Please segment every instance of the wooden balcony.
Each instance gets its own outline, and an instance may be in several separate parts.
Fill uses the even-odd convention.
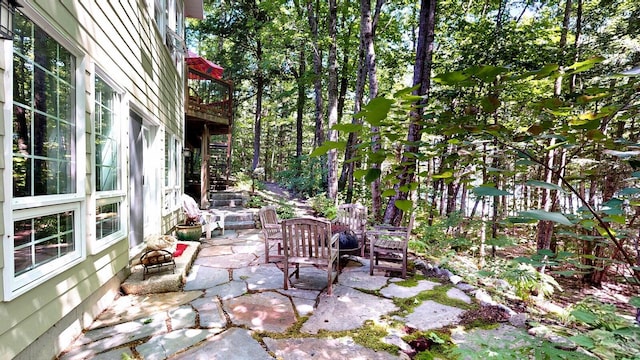
[[[195,198],[201,208],[208,208],[210,192],[214,191],[225,190],[230,177],[231,138],[233,119],[233,92],[232,83],[212,76],[188,66],[187,88],[185,90],[185,149],[189,149],[189,156],[185,158],[185,192]]]
[[[187,129],[202,129],[204,124],[208,127],[210,134],[230,134],[233,120],[233,91],[231,82],[215,78],[209,75],[194,69],[189,68],[186,93],[187,94],[185,114]]]

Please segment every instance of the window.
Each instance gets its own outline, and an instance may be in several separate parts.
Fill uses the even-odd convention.
[[[123,122],[118,111],[121,104],[121,95],[105,80],[100,75],[96,75],[95,82],[94,122],[95,126],[95,168],[96,204],[96,223],[95,232],[97,241],[104,247],[112,241],[120,240],[124,235],[123,210],[122,203],[125,198],[122,183],[122,160],[121,140],[122,134],[120,124]]]
[[[165,131],[165,173],[164,180],[165,190],[164,209],[166,213],[175,210],[180,204],[179,202],[181,194],[181,179],[182,175],[181,164],[182,147],[180,142],[176,136]]]
[[[12,298],[52,276],[76,264],[84,258],[82,218],[84,202],[83,181],[77,177],[81,172],[82,158],[78,159],[78,154],[83,152],[78,146],[77,136],[83,132],[76,118],[76,113],[82,113],[83,109],[77,109],[76,97],[81,93],[76,84],[78,70],[75,56],[42,28],[35,24],[20,12],[16,10],[14,23],[13,60],[13,115],[11,132],[12,144],[12,218],[9,223],[14,236],[5,238],[5,298]]]

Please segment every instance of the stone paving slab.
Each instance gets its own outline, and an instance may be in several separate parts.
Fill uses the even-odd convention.
[[[263,293],[250,294],[240,297],[234,298],[224,302],[223,307],[225,311],[234,325],[241,326],[252,330],[282,333],[286,331],[289,327],[296,323],[296,316],[290,299],[284,295],[274,292],[261,292]]]
[[[159,312],[163,312],[188,303],[202,295],[202,291],[190,291],[186,292],[177,292],[153,294],[141,295],[133,295],[123,296],[115,300],[109,308],[99,315],[88,329],[93,329],[125,322],[151,316]]]
[[[319,303],[315,311],[303,325],[301,331],[305,333],[316,334],[321,330],[336,331],[349,330],[358,328],[362,326],[366,320],[377,320],[383,315],[398,309],[391,300],[364,293],[355,289],[339,285],[335,285],[333,296],[327,296],[325,292],[321,294]]]
[[[288,360],[297,360],[318,359],[333,360],[340,359],[363,360],[376,360],[399,359],[399,357],[382,351],[378,352],[364,347],[355,343],[350,337],[345,337],[334,339],[304,338],[278,339],[264,338],[264,341],[270,351],[276,355],[277,359]]]
[[[301,266],[299,272],[299,279],[295,275],[290,277],[290,285],[297,289],[310,290],[316,290],[321,291],[328,287],[328,278],[326,269],[321,269],[311,266]],[[291,267],[289,275],[296,269],[292,268]],[[333,276],[336,277],[336,271],[333,271]],[[279,288],[283,288],[283,283],[281,283]]]
[[[407,325],[423,331],[441,328],[458,322],[459,316],[465,311],[455,307],[440,304],[431,300],[427,300],[414,309],[415,310],[404,318]]]
[[[75,343],[79,344],[59,358],[62,360],[71,360],[91,358],[100,353],[108,351],[111,349],[120,347],[125,344],[159,334],[167,331],[166,324],[166,316],[161,313],[149,319],[140,320],[119,324],[112,327],[104,328],[88,331]]]
[[[184,286],[184,291],[197,290],[204,290],[224,283],[229,282],[229,271],[226,269],[217,268],[201,265],[194,265],[186,279],[186,282]]]
[[[450,298],[462,301],[468,304],[471,304],[472,300],[465,292],[457,288],[452,288],[447,291],[446,295]]]
[[[122,359],[126,359],[124,357],[133,358],[133,354],[131,350],[126,347],[121,347],[123,348],[118,348],[105,352],[98,354],[92,355],[91,358],[93,360],[105,360]]]
[[[234,280],[229,282],[212,287],[205,290],[204,297],[218,297],[223,300],[226,300],[243,295],[248,292],[246,282],[237,280]]]
[[[181,329],[165,334],[152,337],[149,341],[135,347],[137,351],[145,360],[163,360],[179,352],[186,350],[208,338],[220,333],[222,329]]]
[[[201,328],[224,328],[227,324],[227,320],[223,312],[222,305],[217,298],[198,298],[191,303],[198,313],[200,325]]]
[[[244,254],[222,255],[215,256],[198,257],[193,264],[198,265],[205,265],[210,267],[214,267],[228,269],[236,269],[247,266],[256,258],[256,255],[248,253]]]
[[[258,265],[241,268],[233,271],[233,279],[237,281],[245,281],[249,290],[254,291],[269,290],[282,289],[284,282],[284,276],[282,271],[274,264],[261,264],[263,265]]]
[[[380,293],[387,298],[407,298],[416,296],[423,291],[427,291],[431,290],[437,286],[440,286],[441,284],[433,282],[426,280],[419,280],[416,286],[404,286],[393,283],[382,289]]]
[[[196,327],[197,314],[192,306],[188,305],[183,305],[179,307],[168,312],[171,328],[173,331],[181,329],[190,328]]]
[[[387,285],[389,278],[382,276],[375,275],[370,277],[368,270],[366,271],[351,270],[353,271],[344,271],[340,276],[338,280],[339,284],[350,287],[355,288],[366,290],[379,290],[383,287]]]
[[[252,338],[250,332],[246,330],[238,328],[232,328],[222,333],[214,336],[207,341],[172,358],[174,360],[258,360],[267,359],[272,360],[273,358],[256,340]]]

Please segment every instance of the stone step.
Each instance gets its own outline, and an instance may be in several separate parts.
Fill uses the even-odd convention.
[[[210,207],[215,208],[241,208],[245,205],[246,201],[243,199],[238,198],[234,199],[209,199]]]
[[[222,206],[218,207],[214,206],[211,206],[212,209],[221,210],[225,212],[225,229],[231,229],[235,230],[242,229],[252,229],[256,228],[256,222],[258,209],[249,209],[240,207],[226,206]]]
[[[215,191],[217,192],[212,192],[209,194],[210,200],[217,200],[238,199],[243,199],[247,200],[249,199],[249,195],[248,194],[244,192],[230,191]]]
[[[235,221],[229,222],[225,221],[225,229],[235,230],[244,229],[252,229],[256,228],[256,224],[255,221],[251,220],[252,221],[248,221],[244,220],[246,221]]]

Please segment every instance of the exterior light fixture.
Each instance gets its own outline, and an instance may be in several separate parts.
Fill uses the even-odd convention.
[[[0,0],[0,39],[4,39],[9,40],[13,39],[13,16],[15,11],[15,7],[19,6],[15,0]]]
[[[187,157],[191,157],[191,149],[187,148],[184,148],[183,151],[183,156],[189,158]]]

